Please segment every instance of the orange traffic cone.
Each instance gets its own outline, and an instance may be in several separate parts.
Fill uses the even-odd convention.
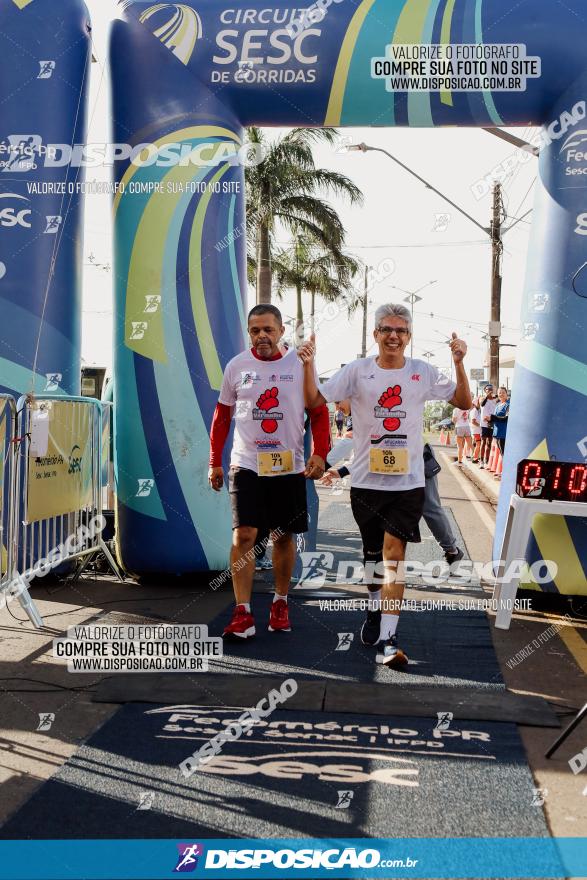
[[[497,460],[497,456],[498,448],[494,439],[492,443],[490,454],[489,464],[488,468],[490,472],[495,473],[496,466]]]
[[[446,443],[447,446],[451,446],[452,445],[451,440],[451,436],[450,432],[451,431],[447,432]]]
[[[440,445],[445,445],[445,433],[443,428],[440,433],[440,437],[439,439]]]

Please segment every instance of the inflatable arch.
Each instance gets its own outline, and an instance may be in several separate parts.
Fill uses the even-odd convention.
[[[86,98],[90,64],[89,16],[82,0],[3,0],[0,8],[0,391],[18,396],[28,391],[79,394],[80,382],[81,300],[81,262],[83,235],[83,196],[77,184],[83,181],[83,168],[73,160],[75,145],[84,145],[86,128]]]
[[[587,125],[584,121],[587,96],[587,15],[583,0],[554,5],[548,0],[321,0],[308,12],[293,2],[192,0],[176,3],[123,0],[112,34],[111,50],[116,144],[122,144],[115,166],[116,298],[116,455],[119,501],[119,549],[122,561],[130,570],[181,572],[219,568],[226,563],[229,527],[226,497],[212,497],[206,486],[208,431],[224,365],[243,345],[245,286],[243,164],[239,158],[244,126],[510,126],[518,124],[544,126],[523,319],[526,334],[518,358],[496,541],[498,547],[517,461],[531,454],[581,462],[587,455],[587,298],[587,278],[580,282],[587,251]],[[587,581],[587,525],[584,521],[536,521],[529,555],[557,560],[561,571],[548,589],[579,593]]]

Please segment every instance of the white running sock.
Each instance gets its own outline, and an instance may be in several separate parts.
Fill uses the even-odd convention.
[[[388,639],[396,633],[399,620],[399,615],[387,613],[382,613],[380,632],[380,642]]]
[[[377,611],[381,610],[381,589],[377,590],[369,591],[368,598],[368,611]]]
[[[288,601],[288,596],[287,594],[283,595],[281,595],[276,592],[274,594],[273,602],[280,600]]]
[[[251,609],[251,607],[250,603],[240,603],[241,606],[244,607],[245,611],[248,613],[250,613]]]

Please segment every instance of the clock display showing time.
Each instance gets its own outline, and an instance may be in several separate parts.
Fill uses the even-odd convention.
[[[527,498],[537,498],[541,500],[587,502],[587,464],[579,463],[525,459],[519,463],[517,471],[516,491],[519,496]]]

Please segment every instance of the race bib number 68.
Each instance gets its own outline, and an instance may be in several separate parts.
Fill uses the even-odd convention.
[[[389,475],[400,475],[409,473],[409,468],[408,449],[370,449],[369,472],[371,473]]]

